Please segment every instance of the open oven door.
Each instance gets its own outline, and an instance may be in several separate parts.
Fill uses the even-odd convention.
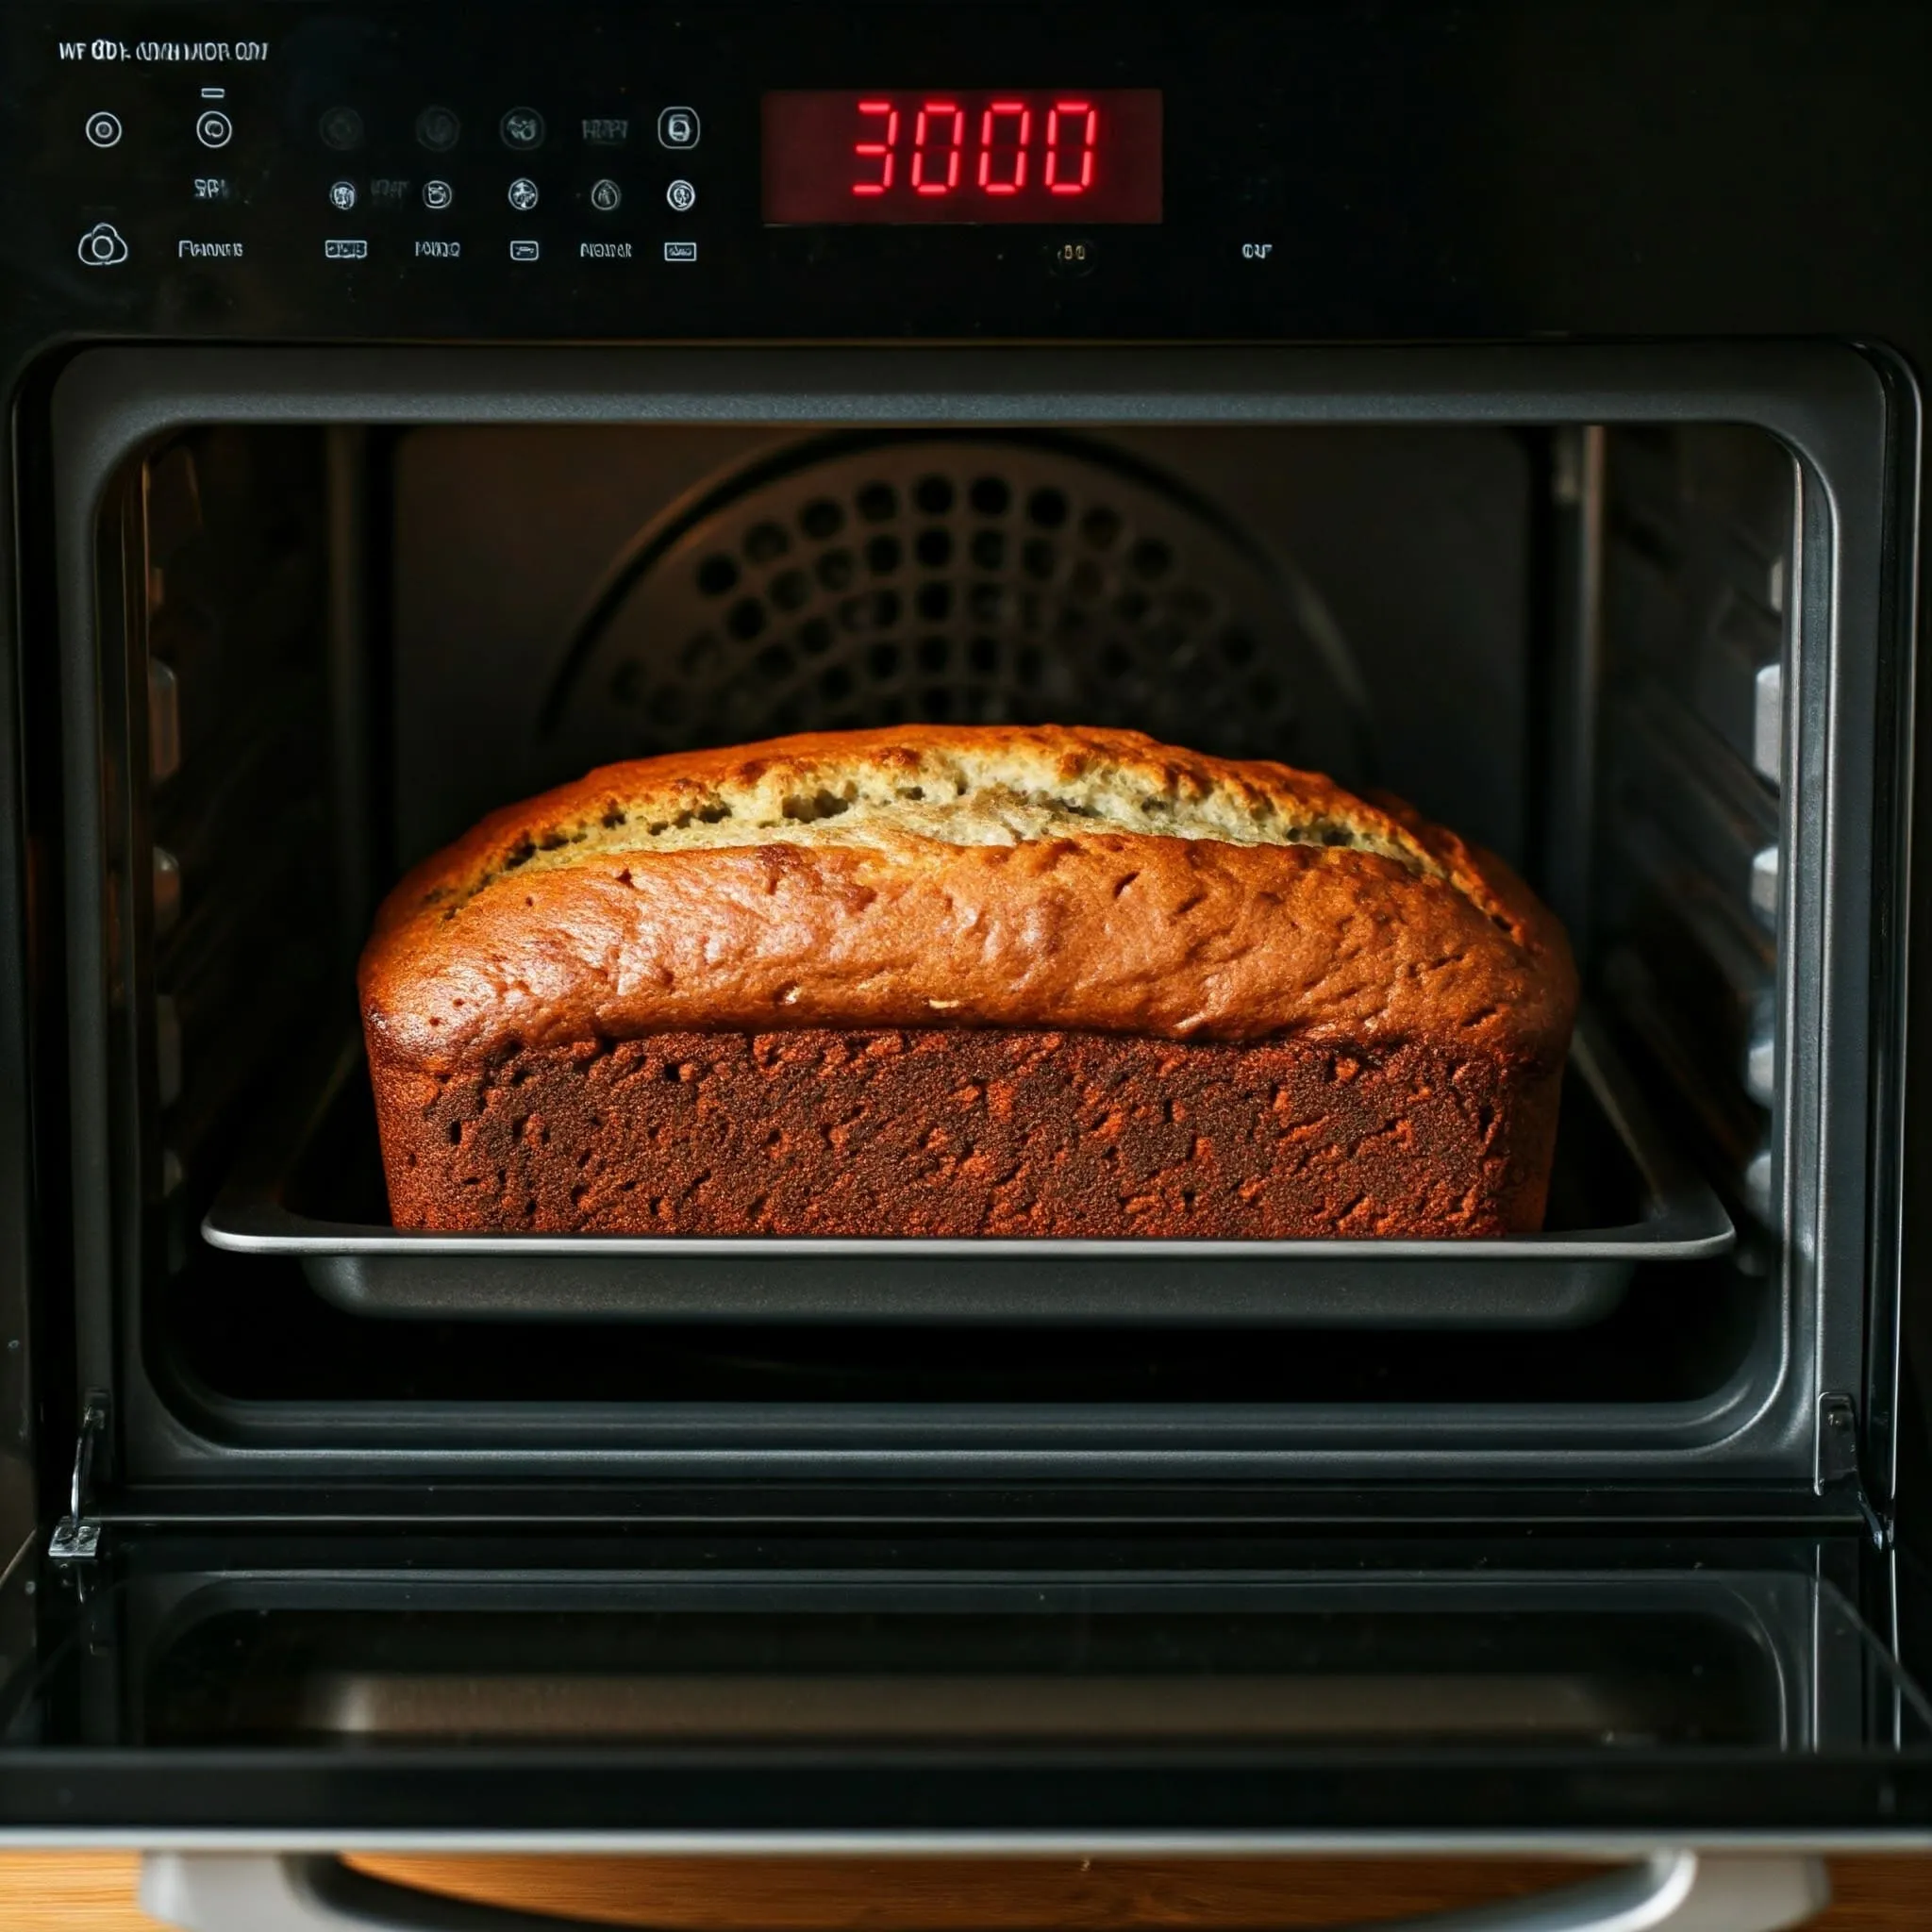
[[[624,1527],[528,1529],[113,1530],[94,1561],[17,1563],[5,1591],[12,1665],[0,1764],[0,1816],[24,1839],[87,1837],[154,1846],[146,1899],[164,1921],[200,1928],[499,1924],[306,1857],[355,1849],[1274,1853],[1508,1849],[1626,1861],[1555,1893],[1458,1924],[1754,1928],[1799,1923],[1822,1899],[1807,1853],[1932,1835],[1932,1713],[1866,1622],[1886,1566],[1857,1537],[1770,1526],[1702,1540],[1544,1528],[1460,1535],[1394,1522],[1373,1537],[1272,1520],[1268,1502],[1175,1494],[1109,1524],[1109,1498],[952,1492],[894,1519],[884,1499],[822,1496],[729,1519],[713,1497],[670,1501]]]

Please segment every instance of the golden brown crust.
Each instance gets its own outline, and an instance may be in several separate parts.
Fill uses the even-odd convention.
[[[1506,866],[1396,805],[1372,806],[1319,776],[1267,763],[1224,761],[1158,745],[1137,734],[1058,727],[932,727],[811,736],[610,767],[491,818],[404,880],[383,908],[359,976],[373,1058],[435,1074],[516,1051],[688,1029],[1045,1027],[1182,1040],[1254,1041],[1281,1035],[1376,1046],[1426,1039],[1447,1050],[1559,1064],[1574,1010],[1575,976],[1560,927]]]

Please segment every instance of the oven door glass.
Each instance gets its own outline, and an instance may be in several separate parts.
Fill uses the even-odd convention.
[[[0,1796],[15,1825],[193,1831],[587,1832],[643,1842],[700,1834],[969,1832],[1081,1839],[1208,1832],[1255,1839],[1341,1830],[1840,1830],[1932,1821],[1932,1725],[1855,1608],[1859,1561],[1850,1544],[1741,1539],[1705,1549],[1551,1538],[1274,1543],[1250,1537],[790,1530],[557,1537],[546,1547],[464,1535],[119,1538],[106,1564],[48,1565],[9,1584],[15,1625]]]

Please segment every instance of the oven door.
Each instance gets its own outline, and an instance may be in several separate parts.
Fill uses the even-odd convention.
[[[1394,1513],[1373,1534],[1291,1519],[1276,1499],[1172,1491],[1160,1499],[1018,1491],[742,1499],[660,1497],[620,1528],[591,1526],[560,1496],[546,1530],[491,1531],[473,1497],[448,1526],[351,1524],[362,1504],[344,1491],[335,1529],[109,1526],[95,1560],[18,1562],[5,1589],[8,1658],[0,1817],[24,1840],[95,1839],[177,1851],[292,1855],[374,1848],[1154,1853],[1518,1849],[1624,1858],[1694,1847],[1740,1852],[1932,1838],[1932,1722],[1872,1630],[1890,1566],[1857,1534],[1766,1524],[1703,1540],[1545,1526],[1454,1535]],[[191,1926],[350,1923],[364,1908],[294,1865],[158,1865],[155,1908]],[[1656,1924],[1693,1871],[1665,1862],[1595,1884],[1562,1924]],[[1695,1922],[1742,1926],[1790,1922],[1746,1915]]]

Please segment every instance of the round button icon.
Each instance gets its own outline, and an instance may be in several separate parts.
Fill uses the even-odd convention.
[[[358,192],[355,183],[345,179],[335,181],[328,192],[329,203],[338,210],[346,211],[354,208],[358,199]]]
[[[460,135],[460,120],[454,110],[442,106],[435,105],[424,108],[418,116],[415,125],[416,139],[422,146],[433,152],[447,152],[456,146]]]
[[[205,147],[218,149],[226,146],[233,136],[233,125],[228,116],[220,110],[210,109],[200,114],[195,125],[196,137]]]
[[[686,212],[694,206],[697,196],[694,185],[687,179],[679,178],[671,182],[666,189],[666,200],[672,209],[678,212]]]
[[[504,114],[500,123],[500,136],[505,146],[517,151],[532,151],[541,146],[545,133],[545,124],[542,116],[533,108],[512,108]]]
[[[425,206],[434,210],[445,209],[453,203],[453,189],[447,181],[438,178],[434,178],[425,182],[422,192],[422,196]]]
[[[519,177],[510,184],[507,193],[509,206],[520,212],[526,212],[538,206],[539,192],[537,184],[527,177]]]
[[[77,253],[80,261],[87,266],[112,266],[127,261],[129,252],[127,244],[117,229],[110,223],[101,222],[85,231],[79,239]]]
[[[337,106],[325,111],[318,125],[321,137],[325,145],[337,151],[351,151],[360,146],[364,137],[364,125],[360,113],[350,106]]]
[[[89,115],[85,125],[86,139],[97,148],[111,148],[122,140],[123,126],[118,117],[109,111],[102,110]]]
[[[664,147],[675,150],[695,147],[700,138],[699,119],[694,109],[687,107],[669,107],[662,110],[658,118],[658,139]]]
[[[607,177],[595,182],[590,192],[590,199],[593,208],[601,212],[609,212],[619,208],[623,199],[622,191],[618,183]]]

